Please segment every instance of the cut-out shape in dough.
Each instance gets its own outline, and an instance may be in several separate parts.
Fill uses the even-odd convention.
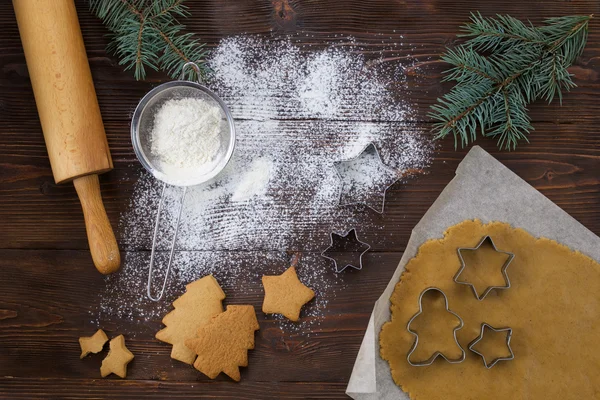
[[[512,336],[512,329],[508,327],[502,328],[495,328],[490,325],[486,323],[482,323],[480,332],[479,336],[470,343],[468,347],[471,351],[477,354],[481,357],[486,368],[490,369],[500,361],[514,360],[514,354],[510,345],[510,343]],[[491,359],[489,364],[483,350],[477,350],[476,348],[478,344],[483,343],[484,335],[485,332],[505,333],[505,343],[508,354],[507,356],[502,356]]]
[[[466,355],[464,350],[460,345],[456,336],[456,332],[463,327],[463,319],[455,313],[450,310],[447,297],[443,291],[435,287],[428,287],[419,295],[419,311],[407,322],[407,329],[415,338],[412,346],[407,355],[407,360],[410,365],[415,366],[427,366],[432,364],[438,356],[443,358],[450,363],[459,363],[464,361]],[[419,361],[412,361],[411,356],[417,349],[419,342],[419,333],[415,330],[411,329],[411,325],[417,325],[420,319],[424,319],[426,313],[432,311],[442,311],[446,314],[453,316],[452,320],[458,323],[451,327],[454,341],[460,350],[460,356],[456,358],[447,357],[442,351],[438,349],[433,352],[430,357],[425,360]],[[440,302],[431,302],[428,306],[424,308],[423,303],[424,296],[435,294],[439,295],[443,298],[442,307],[440,310]],[[427,335],[429,340],[436,340],[438,335]],[[433,332],[437,334],[438,332]]]
[[[454,281],[459,284],[470,286],[477,300],[483,300],[493,289],[508,289],[511,285],[507,272],[507,268],[514,258],[514,254],[509,252],[498,250],[490,235],[486,235],[475,248],[458,248],[458,255],[460,260],[461,266],[454,277]],[[482,261],[486,263],[494,263],[498,261],[497,255],[505,255],[497,265],[490,265],[500,271],[502,277],[503,283],[499,285],[495,284],[490,284],[480,293],[477,289],[475,284],[461,276],[465,275],[465,270],[471,267],[471,263],[466,263],[466,259],[469,255],[473,257],[472,264],[483,264]],[[484,277],[478,281],[490,282]],[[485,249],[493,250],[494,255]],[[483,258],[483,260],[477,260],[477,258]],[[483,255],[478,257],[479,254]],[[492,254],[494,257],[492,260]]]

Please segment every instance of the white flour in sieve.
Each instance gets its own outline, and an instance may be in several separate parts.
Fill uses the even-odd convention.
[[[261,275],[280,274],[287,268],[291,251],[303,251],[297,270],[300,280],[316,291],[316,298],[303,308],[299,323],[278,322],[285,332],[298,332],[305,336],[318,331],[326,306],[345,286],[346,274],[336,275],[329,261],[318,255],[328,244],[330,231],[342,232],[354,226],[366,241],[383,240],[378,230],[386,218],[357,206],[338,207],[340,184],[332,162],[356,157],[369,142],[375,142],[384,163],[400,172],[409,169],[425,170],[432,160],[433,146],[428,132],[411,123],[413,112],[404,83],[406,66],[412,67],[405,51],[399,61],[380,63],[365,59],[365,54],[373,54],[373,47],[365,48],[353,39],[345,39],[324,49],[291,43],[298,38],[277,40],[252,36],[240,36],[223,39],[208,61],[215,74],[208,84],[228,105],[235,119],[237,136],[236,149],[229,165],[216,179],[204,185],[189,188],[184,208],[172,273],[163,302],[153,303],[146,298],[145,288],[152,231],[161,184],[144,171],[134,186],[129,208],[120,218],[120,244],[125,253],[121,272],[107,278],[99,309],[94,315],[95,323],[118,323],[123,318],[139,321],[138,331],[159,328],[160,320],[171,307],[170,302],[184,291],[184,285],[211,272],[225,289],[228,302],[262,302]],[[161,226],[158,265],[165,265],[173,226],[165,223]],[[181,188],[168,188],[164,218],[174,221]],[[402,44],[400,35],[395,35],[396,46],[382,49],[373,59],[394,58]],[[361,170],[377,178],[378,169],[366,167]],[[162,277],[157,274],[156,285],[160,285]]]
[[[151,153],[159,161],[158,165],[162,173],[173,176],[182,181],[194,178],[211,171],[214,167],[215,158],[221,145],[221,134],[223,122],[221,114],[221,110],[218,106],[200,98],[183,98],[181,99],[171,99],[162,104],[155,116],[153,128],[151,134]]]

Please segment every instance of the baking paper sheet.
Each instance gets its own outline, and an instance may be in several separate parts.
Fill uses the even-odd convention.
[[[600,239],[572,217],[478,146],[474,146],[457,168],[456,176],[447,186],[413,230],[408,245],[394,274],[380,298],[376,303],[360,348],[346,392],[353,399],[410,399],[393,381],[388,363],[379,356],[379,333],[383,324],[390,319],[390,296],[407,262],[415,256],[419,246],[430,239],[443,237],[443,232],[449,227],[468,219],[479,218],[482,222],[501,221],[509,223],[515,227],[522,228],[537,237],[546,237],[557,241],[600,261]]]

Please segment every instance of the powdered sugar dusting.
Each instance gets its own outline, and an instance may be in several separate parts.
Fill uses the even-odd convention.
[[[410,103],[393,95],[390,87],[404,81],[403,64],[378,68],[377,63],[369,63],[352,42],[344,41],[325,49],[316,50],[294,44],[288,39],[282,40],[243,36],[224,39],[214,51],[210,63],[215,73],[208,85],[223,98],[236,120],[237,142],[232,161],[218,177],[204,185],[189,188],[185,201],[176,254],[165,300],[157,304],[145,299],[149,252],[126,253],[121,273],[107,278],[106,294],[102,297],[97,320],[102,321],[127,317],[143,320],[159,320],[170,307],[169,301],[183,292],[186,283],[210,273],[214,274],[229,298],[260,303],[262,299],[261,275],[280,274],[287,268],[292,251],[303,251],[297,268],[300,279],[317,293],[315,299],[303,309],[301,322],[294,324],[281,320],[280,326],[286,331],[309,332],[317,327],[328,303],[343,286],[344,274],[336,275],[329,261],[317,254],[329,244],[329,232],[357,227],[359,236],[366,227],[373,227],[372,214],[360,207],[339,207],[340,182],[333,165],[337,161],[357,157],[370,141],[375,143],[385,164],[400,174],[409,169],[424,170],[431,161],[433,146],[429,139],[410,126],[412,111]],[[161,184],[144,172],[136,184],[129,209],[121,218],[121,247],[130,250],[149,249]],[[172,222],[180,200],[181,188],[167,187],[165,211],[159,243],[158,272],[155,291],[161,281],[173,226]],[[379,179],[377,165],[359,170]],[[227,288],[242,288],[244,293],[230,293]]]

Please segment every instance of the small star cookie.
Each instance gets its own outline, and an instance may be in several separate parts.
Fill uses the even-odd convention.
[[[125,340],[123,335],[119,335],[110,341],[110,351],[103,361],[100,369],[102,377],[105,377],[113,373],[122,378],[126,377],[128,363],[133,360],[134,356],[125,346]]]
[[[196,369],[212,379],[216,378],[222,371],[236,382],[241,379],[239,367],[248,365],[248,356],[247,351],[254,348],[254,332],[260,328],[252,305],[232,305],[227,307],[226,311],[212,318],[210,322],[201,326],[197,333],[197,338],[186,340],[185,344],[198,355],[193,365]]]
[[[79,340],[81,351],[80,359],[82,359],[91,353],[96,353],[100,352],[103,348],[104,344],[108,341],[108,337],[102,329],[99,329],[95,334],[89,337],[80,337]]]
[[[281,314],[293,321],[298,321],[302,306],[315,297],[314,291],[307,287],[298,280],[295,267],[291,265],[282,275],[274,276],[262,276],[262,282],[264,287],[265,293],[262,309],[263,312],[269,314]]]
[[[192,365],[196,357],[196,353],[185,345],[185,341],[195,337],[200,326],[207,323],[216,315],[223,312],[222,301],[226,296],[216,280],[211,274],[186,285],[186,292],[173,303],[174,309],[165,316],[162,321],[166,327],[158,332],[155,337],[159,340],[173,345],[170,358]]]

